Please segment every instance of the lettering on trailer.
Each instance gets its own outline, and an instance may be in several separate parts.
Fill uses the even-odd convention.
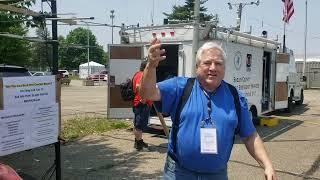
[[[235,86],[235,87],[241,91],[248,97],[256,96],[260,86],[259,83],[257,83],[251,82],[251,78],[249,77],[241,76],[243,77],[233,77],[233,83]]]

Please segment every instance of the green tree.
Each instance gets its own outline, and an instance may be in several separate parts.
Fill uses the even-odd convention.
[[[42,71],[49,70],[51,66],[52,60],[52,45],[49,43],[36,42],[32,44],[32,58],[30,62],[34,70],[38,70]],[[36,29],[36,35],[39,39],[43,39],[44,40],[49,39],[50,35],[50,34],[46,27],[42,28],[41,27]]]
[[[0,36],[0,63],[15,65],[26,66],[30,64],[31,55],[30,46],[31,48],[30,42],[22,40],[11,38]],[[23,36],[27,34],[28,30],[24,22],[27,16],[19,15],[10,12],[0,11],[0,32]],[[22,3],[17,7],[27,7],[31,6],[33,2],[28,2]]]
[[[173,20],[173,22],[171,21],[170,23],[177,23],[180,21],[186,22],[190,22],[193,21],[194,13],[194,0],[186,0],[184,5],[182,6],[173,6],[171,14],[167,13],[163,13],[169,20]],[[200,0],[200,22],[210,21],[213,17],[213,15],[211,14],[207,14],[204,12],[207,12],[207,8],[204,7],[203,4],[209,0]]]
[[[79,65],[88,61],[87,57],[87,53],[88,35],[89,33],[89,43],[90,51],[89,58],[90,56],[90,61],[94,61],[103,64],[105,64],[106,60],[102,46],[98,45],[96,39],[96,38],[90,30],[81,27],[73,30],[67,35],[66,39],[60,37],[59,42],[60,46],[59,51],[59,61],[60,59],[59,67],[62,68],[71,70],[72,69],[78,69]]]

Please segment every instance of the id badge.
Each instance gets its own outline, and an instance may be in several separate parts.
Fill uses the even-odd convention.
[[[203,154],[218,154],[217,143],[217,133],[216,128],[200,128],[200,132],[201,152]]]

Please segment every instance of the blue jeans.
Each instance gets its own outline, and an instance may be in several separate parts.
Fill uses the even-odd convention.
[[[163,179],[166,180],[228,180],[227,173],[227,167],[215,173],[201,173],[188,170],[180,166],[169,156],[167,156],[167,157],[164,169]]]

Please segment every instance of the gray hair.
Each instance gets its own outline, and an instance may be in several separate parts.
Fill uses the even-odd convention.
[[[221,45],[216,42],[212,41],[211,42],[207,42],[202,45],[198,50],[196,56],[196,64],[199,65],[201,58],[202,55],[204,50],[212,49],[216,49],[221,51],[223,58],[224,62],[227,58],[226,54],[225,52],[221,46]]]

